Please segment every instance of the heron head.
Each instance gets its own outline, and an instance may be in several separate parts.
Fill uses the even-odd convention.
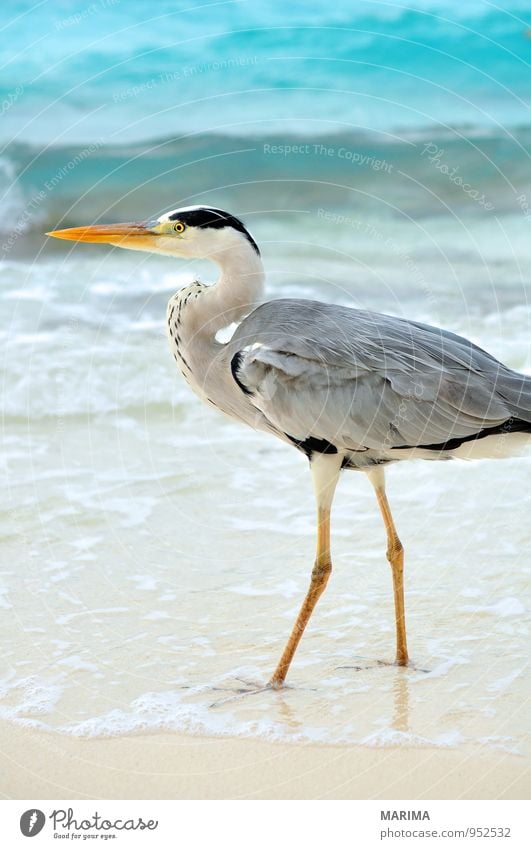
[[[250,246],[259,256],[259,250],[253,238],[239,219],[219,209],[201,206],[191,206],[165,213],[157,218],[137,223],[124,223],[112,225],[90,225],[48,232],[49,236],[74,241],[112,244],[119,247],[165,254],[187,258],[216,258],[216,254],[240,249],[244,246]]]

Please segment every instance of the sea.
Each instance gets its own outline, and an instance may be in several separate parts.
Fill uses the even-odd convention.
[[[262,690],[281,652],[310,578],[315,531],[311,483],[305,458],[273,438],[244,428],[200,404],[175,369],[164,334],[165,305],[173,291],[197,278],[214,282],[216,269],[205,263],[47,239],[49,229],[99,222],[142,220],[183,205],[208,203],[242,217],[260,245],[268,277],[268,298],[303,297],[342,303],[424,321],[465,335],[517,370],[531,374],[531,23],[529,2],[492,3],[487,0],[336,0],[335,4],[249,0],[198,2],[95,0],[40,2],[13,0],[0,12],[0,335],[2,352],[0,538],[0,719],[56,733],[90,737],[167,731],[337,745],[495,748],[521,757],[527,744],[530,542],[529,459],[400,463],[388,470],[388,493],[406,552],[406,599],[412,667],[395,668],[392,593],[383,529],[369,484],[361,474],[343,473],[333,515],[334,573],[296,655],[285,691]]]

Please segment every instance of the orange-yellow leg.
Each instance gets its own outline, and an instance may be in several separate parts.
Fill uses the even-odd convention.
[[[269,683],[274,689],[282,687],[290,665],[303,633],[315,607],[326,586],[332,570],[330,551],[330,510],[341,466],[340,459],[335,455],[318,455],[312,458],[311,468],[317,504],[317,548],[315,564],[312,572],[311,583],[281,658]]]
[[[294,655],[306,626],[317,603],[327,584],[332,568],[329,549],[329,533],[330,511],[318,511],[318,551],[311,578],[311,583],[286,646],[269,684],[275,688],[280,688],[283,684]]]
[[[383,468],[377,467],[368,474],[374,487],[378,503],[385,526],[387,537],[387,555],[392,571],[395,609],[396,637],[396,664],[405,667],[408,663],[408,655],[406,635],[404,595],[404,550],[396,530],[386,495]]]

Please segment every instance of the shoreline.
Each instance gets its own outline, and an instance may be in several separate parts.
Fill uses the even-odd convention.
[[[0,749],[2,762],[0,792],[4,799],[265,799],[527,799],[531,784],[527,758],[505,752],[462,746],[456,749],[338,746],[269,743],[252,739],[195,737],[182,734],[159,733],[111,738],[81,739],[18,726],[0,721]]]

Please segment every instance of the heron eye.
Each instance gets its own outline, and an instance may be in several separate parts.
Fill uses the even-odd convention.
[[[185,226],[181,221],[177,221],[173,226],[174,231],[181,233],[185,230]]]

